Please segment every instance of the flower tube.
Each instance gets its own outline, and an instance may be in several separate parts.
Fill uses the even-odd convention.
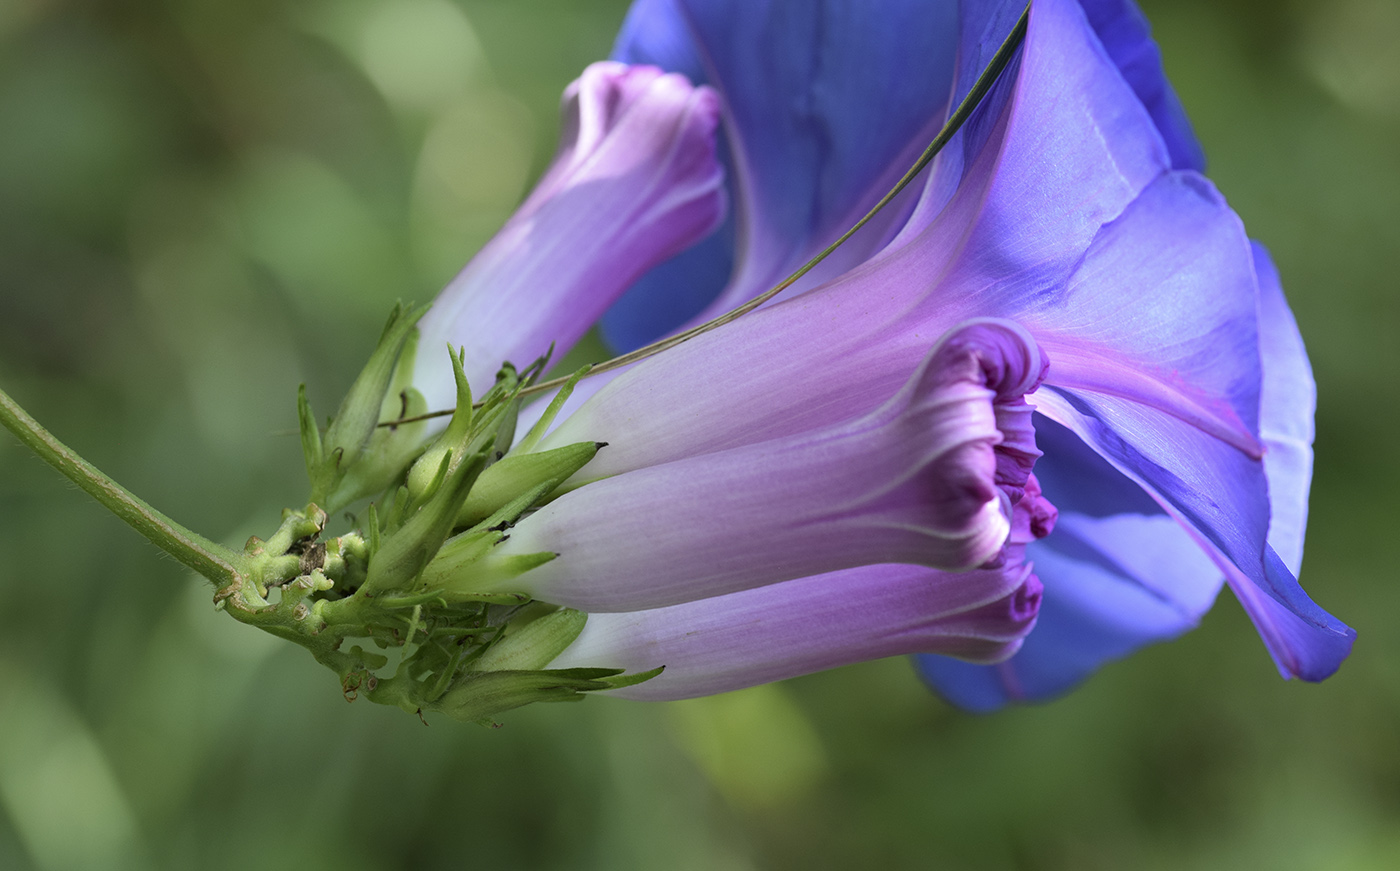
[[[1016,651],[1035,622],[1042,586],[1026,565],[1013,571],[989,570],[956,575],[910,565],[882,565],[857,568],[653,610],[592,614],[576,641],[550,667],[569,668],[607,665],[636,673],[664,666],[663,673],[647,681],[609,694],[644,700],[669,700],[714,694],[877,658],[916,653],[937,653],[977,663],[999,662]],[[1014,590],[989,603],[958,611],[944,610],[939,599],[949,587],[979,587],[981,575],[1009,576],[1024,579]]]
[[[590,615],[581,634],[554,663],[555,667],[612,666],[639,673],[664,665],[663,673],[641,684],[612,692],[622,697],[651,700],[676,699],[718,693],[875,658],[913,653],[938,654],[973,664],[999,662],[1014,654],[1035,624],[1041,601],[1042,584],[1024,560],[1025,545],[1048,534],[1054,524],[1053,509],[1040,499],[1033,475],[1026,495],[1014,508],[1012,528],[1001,567],[956,574],[910,565],[873,565],[793,580],[760,588],[653,610]]]
[[[565,352],[640,274],[711,232],[725,214],[723,172],[715,157],[715,130],[720,109],[712,89],[692,86],[684,77],[651,67],[602,62],[591,65],[564,93],[561,147],[539,184],[505,226],[446,288],[420,322],[419,348],[429,354],[415,368],[413,382],[432,408],[450,407],[456,395],[451,369],[437,354],[446,343],[467,349],[463,367],[477,393],[490,386],[503,359],[523,365],[551,350]]]
[[[902,390],[874,412],[830,428],[654,466],[587,485],[564,495],[518,523],[489,559],[503,565],[533,553],[556,552],[556,558],[505,584],[508,589],[591,612],[654,608],[853,566],[884,562],[912,563],[953,571],[967,570],[996,559],[1010,534],[1011,506],[1022,500],[1037,455],[1026,396],[1039,382],[1047,366],[1027,333],[1012,322],[985,320],[964,324],[941,338]],[[430,568],[427,586],[452,584]]]

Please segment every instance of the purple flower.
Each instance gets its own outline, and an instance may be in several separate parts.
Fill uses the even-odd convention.
[[[419,325],[427,363],[416,368],[413,381],[432,407],[451,406],[457,396],[451,368],[438,359],[446,343],[465,348],[464,370],[473,386],[484,392],[504,359],[527,363],[556,346],[570,347],[640,274],[711,232],[724,215],[723,173],[715,155],[715,131],[720,111],[714,91],[655,68],[604,62],[592,65],[563,93],[561,145],[550,167],[513,217],[441,294]]]
[[[594,440],[610,443],[504,546],[559,555],[513,581],[517,588],[599,610],[560,663],[668,669],[630,692],[648,698],[700,695],[890,653],[919,653],[922,672],[949,699],[975,710],[1062,692],[1111,659],[1191,628],[1226,581],[1247,609],[1283,675],[1322,680],[1348,655],[1355,633],[1314,604],[1297,584],[1311,465],[1312,383],[1306,356],[1271,265],[1201,170],[1200,150],[1165,79],[1142,17],[1128,0],[1036,0],[1020,54],[934,166],[922,188],[898,200],[820,269],[763,309],[589,386],[538,449]],[[604,322],[612,338],[627,346],[752,297],[827,243],[885,191],[945,112],[949,77],[955,102],[963,97],[1022,9],[1016,3],[963,2],[955,22],[949,5],[903,0],[850,9],[844,4],[638,0],[623,29],[617,57],[681,71],[723,97],[736,221],[639,280]],[[989,377],[995,434],[982,422],[897,412],[902,384],[954,384],[957,363],[933,354],[967,336],[966,322],[990,318],[1048,362],[1040,388],[1025,399],[1024,377],[1004,397]],[[975,571],[906,535],[862,540],[851,531],[872,518],[914,526],[930,503],[908,497],[931,467],[909,443],[876,435],[875,420],[915,420],[940,444],[980,447],[928,478],[936,493],[971,492],[990,474],[1004,500],[961,499],[960,523],[1005,537],[1001,554]],[[619,289],[595,293],[583,281],[550,300],[567,314],[521,312],[493,353],[522,360],[550,337],[566,345]],[[861,443],[879,447],[821,458],[817,446]],[[609,256],[569,237],[559,244],[601,261]],[[1001,346],[976,358],[1005,363],[1016,358]],[[440,315],[466,335],[482,327]],[[530,325],[566,315],[572,327]],[[741,506],[734,515],[704,509],[720,503]]]

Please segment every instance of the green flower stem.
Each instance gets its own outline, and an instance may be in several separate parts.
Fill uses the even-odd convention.
[[[182,526],[121,486],[62,443],[19,406],[8,394],[0,389],[0,422],[36,454],[150,541],[186,566],[202,575],[220,587],[234,586],[247,575],[249,567],[246,560],[234,551],[211,541]]]

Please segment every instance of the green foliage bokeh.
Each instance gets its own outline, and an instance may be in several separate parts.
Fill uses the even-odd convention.
[[[1400,663],[1391,536],[1397,523],[1394,378],[1400,374],[1400,5],[1391,0],[1145,1],[1175,82],[1209,153],[1212,177],[1276,258],[1313,358],[1320,389],[1318,457],[1304,585],[1361,634],[1352,661],[1320,687],[1280,681],[1241,610],[1226,594],[1198,631],[1109,667],[1076,692],[1050,705],[973,718],[929,697],[902,660],[872,663],[714,699],[660,706],[603,699],[516,711],[495,731],[344,702],[332,678],[303,653],[213,613],[207,590],[5,437],[0,437],[0,868],[509,868],[1384,869],[1400,867]],[[273,528],[280,508],[305,498],[293,403],[299,381],[323,410],[343,394],[395,298],[428,300],[509,213],[552,153],[559,91],[587,62],[604,56],[626,5],[620,0],[357,0],[353,2],[0,0],[0,383],[67,442],[142,496],[194,528],[233,543]]]

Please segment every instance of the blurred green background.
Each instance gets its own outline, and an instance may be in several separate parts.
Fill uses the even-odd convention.
[[[5,437],[0,437],[0,868],[283,869],[501,868],[1386,869],[1400,868],[1400,648],[1394,563],[1400,349],[1400,4],[1391,0],[1152,0],[1147,3],[1171,73],[1211,157],[1213,178],[1276,257],[1313,357],[1321,395],[1317,471],[1304,582],[1317,599],[1361,632],[1353,659],[1323,686],[1281,682],[1241,610],[1227,594],[1197,632],[1109,667],[1077,692],[1050,705],[973,718],[928,696],[904,661],[877,662],[714,699],[659,706],[604,699],[518,711],[495,731],[343,701],[333,678],[304,654],[213,613],[207,590]],[[70,444],[147,499],[197,529],[238,543],[305,496],[293,405],[298,382],[327,410],[345,390],[395,297],[428,300],[507,215],[552,153],[559,91],[588,61],[604,56],[626,5],[622,0],[357,0],[353,2],[0,0],[0,383]]]

